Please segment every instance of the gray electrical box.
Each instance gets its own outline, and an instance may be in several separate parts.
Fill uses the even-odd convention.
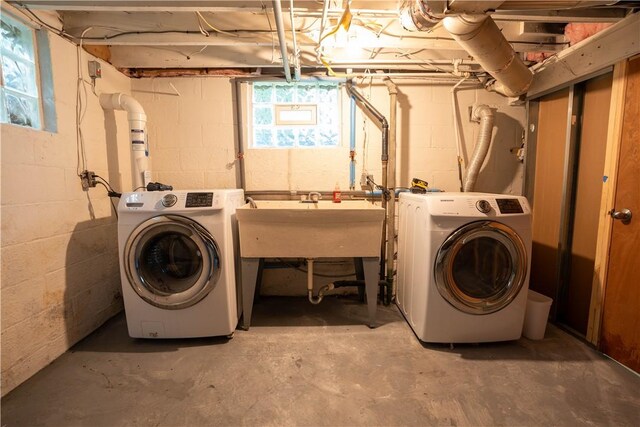
[[[97,61],[89,61],[88,64],[89,78],[94,79],[101,78],[101,64]]]

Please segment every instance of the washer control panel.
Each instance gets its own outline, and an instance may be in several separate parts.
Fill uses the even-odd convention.
[[[491,210],[491,204],[486,200],[478,200],[476,203],[476,207],[480,212],[485,213],[489,213]]]
[[[519,200],[514,198],[504,199],[500,199],[496,199],[500,213],[505,214],[519,214],[523,213],[523,209],[521,204]]]
[[[187,194],[185,208],[206,207],[213,207],[213,192],[191,192]]]
[[[170,207],[174,206],[177,202],[178,199],[176,195],[172,194],[166,194],[161,200],[161,202],[164,207]]]

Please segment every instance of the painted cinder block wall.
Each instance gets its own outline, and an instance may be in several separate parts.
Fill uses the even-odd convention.
[[[230,188],[236,185],[236,165],[234,140],[237,136],[235,109],[237,101],[231,79],[223,77],[194,77],[132,79],[132,93],[141,102],[148,114],[148,125],[153,177],[178,189],[201,188]],[[432,187],[456,192],[459,188],[451,94],[452,85],[430,84],[414,80],[398,80],[398,133],[397,186],[408,186],[413,177],[425,178]],[[343,139],[341,147],[334,149],[272,150],[244,148],[246,190],[333,190],[336,180],[344,191],[349,187],[348,129],[349,99],[342,92]],[[478,123],[470,122],[468,106],[485,103],[496,110],[496,116],[492,148],[478,178],[477,191],[511,194],[521,194],[523,167],[511,150],[519,148],[522,142],[525,119],[525,106],[510,106],[506,97],[480,89],[462,86],[458,90],[459,116],[464,160],[469,161],[479,129]],[[356,187],[363,167],[380,182],[381,133],[376,123],[367,119],[363,125],[363,112],[357,109]],[[389,97],[385,84],[375,82],[357,87],[386,117],[389,113]]]
[[[76,91],[77,75],[76,46],[49,33],[57,126],[57,132],[39,131],[7,124],[1,124],[1,256],[2,260],[1,287],[1,384],[2,396],[45,366],[122,309],[117,248],[117,223],[105,190],[100,186],[83,193],[80,181],[76,174]],[[88,167],[112,183],[116,189],[131,186],[128,126],[125,112],[104,112],[90,89],[87,85],[86,113],[82,127],[84,133]],[[102,63],[102,79],[97,80],[97,92],[130,92],[130,80],[108,64]],[[94,58],[83,52],[81,65],[86,77],[87,61]]]
[[[223,77],[193,77],[187,78],[132,79],[132,92],[147,111],[153,178],[179,189],[218,188],[234,188],[236,184],[236,166],[234,140],[238,133],[235,111],[237,100],[231,79]],[[459,187],[451,91],[453,84],[431,84],[415,80],[398,80],[397,187],[408,187],[413,176],[426,179],[432,187],[448,191],[458,191]],[[297,150],[278,149],[268,150],[244,148],[246,190],[332,191],[336,183],[345,191],[349,186],[349,98],[342,91],[343,140],[341,147]],[[480,125],[470,121],[468,107],[477,104],[486,104],[495,109],[496,116],[492,148],[477,180],[477,191],[511,194],[521,194],[523,167],[510,150],[521,146],[526,109],[522,106],[509,106],[507,98],[480,89],[461,86],[457,92],[465,162],[470,159]],[[356,188],[360,190],[359,179],[364,166],[379,184],[381,180],[381,133],[376,123],[364,118],[364,113],[358,108],[356,115]],[[306,274],[290,269],[265,270],[262,293],[273,295],[305,295]],[[387,87],[380,81],[357,86],[384,116],[389,116],[389,97]],[[350,262],[332,262],[330,266],[318,265],[318,272],[341,274],[354,270]],[[315,281],[316,289],[332,280],[318,276]]]

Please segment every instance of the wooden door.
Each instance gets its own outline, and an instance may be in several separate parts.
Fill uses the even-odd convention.
[[[613,220],[607,274],[604,297],[604,307],[602,317],[600,347],[602,351],[635,371],[640,373],[640,57],[629,62],[627,76],[616,182],[615,205],[610,207],[620,210],[624,208],[631,209],[633,216],[629,224],[625,224],[618,220]]]
[[[567,88],[541,98],[539,103],[538,122],[538,132],[536,144],[532,221],[532,254],[530,280],[531,289],[555,299],[558,286],[559,257],[559,240],[561,221],[560,214],[563,202],[563,187],[565,155],[570,90]]]

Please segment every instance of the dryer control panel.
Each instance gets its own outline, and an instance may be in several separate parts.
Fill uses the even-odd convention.
[[[186,194],[186,199],[185,208],[206,207],[211,207],[213,204],[213,192],[191,192]]]
[[[503,199],[497,198],[496,200],[500,213],[505,214],[514,214],[523,213],[523,209],[518,199],[512,198],[508,198]]]

